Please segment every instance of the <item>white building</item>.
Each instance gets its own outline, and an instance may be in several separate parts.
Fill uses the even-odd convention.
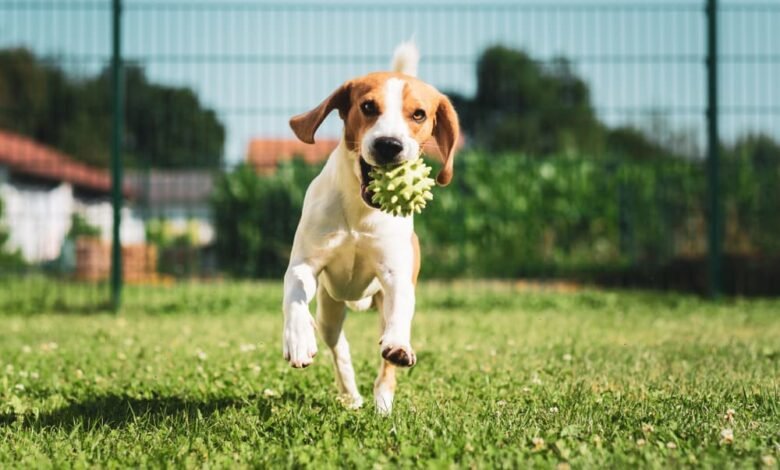
[[[110,200],[110,176],[106,170],[95,168],[79,162],[64,154],[23,136],[0,130],[0,195],[4,208],[1,223],[10,229],[9,248],[20,250],[26,261],[33,262],[43,262],[53,260],[59,257],[74,214],[80,214],[89,224],[100,228],[100,237],[108,243],[111,239],[112,211]],[[145,232],[143,222],[127,207],[122,208],[121,240],[123,244],[144,242]],[[131,193],[126,189],[125,193],[128,197]]]

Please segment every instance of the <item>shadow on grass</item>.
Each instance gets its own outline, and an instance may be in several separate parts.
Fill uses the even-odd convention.
[[[0,414],[0,426],[11,425],[21,420],[21,427],[37,429],[46,428],[79,429],[92,429],[98,427],[121,428],[134,423],[157,425],[167,422],[185,423],[193,423],[219,413],[224,410],[251,407],[256,409],[253,413],[264,419],[271,415],[271,402],[255,396],[217,398],[209,400],[192,400],[174,396],[145,398],[138,398],[117,394],[112,394],[93,398],[80,402],[73,403],[53,411],[34,416],[30,414],[20,415],[12,412]]]

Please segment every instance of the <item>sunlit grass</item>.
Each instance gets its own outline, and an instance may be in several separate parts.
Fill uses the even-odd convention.
[[[413,337],[419,360],[417,367],[401,374],[394,416],[388,419],[375,416],[371,405],[352,413],[337,403],[329,356],[322,348],[313,366],[303,371],[290,369],[280,357],[281,287],[275,283],[227,283],[127,288],[123,314],[58,312],[56,304],[46,305],[19,300],[11,310],[5,301],[0,336],[0,461],[23,466],[90,464],[142,465],[171,463],[194,466],[210,465],[413,466],[554,466],[566,462],[573,467],[701,465],[710,466],[777,466],[780,449],[780,301],[728,301],[716,305],[696,298],[675,295],[586,291],[574,293],[520,292],[505,284],[473,283],[422,286]],[[376,313],[351,314],[346,324],[362,394],[368,399],[378,360]]]

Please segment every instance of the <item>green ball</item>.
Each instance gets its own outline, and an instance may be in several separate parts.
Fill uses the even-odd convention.
[[[397,165],[382,167],[376,166],[369,172],[372,179],[367,188],[373,192],[372,201],[379,206],[381,210],[396,216],[408,216],[414,213],[420,213],[427,203],[433,196],[430,190],[435,184],[434,180],[428,177],[432,169],[423,162],[422,158],[406,161]]]

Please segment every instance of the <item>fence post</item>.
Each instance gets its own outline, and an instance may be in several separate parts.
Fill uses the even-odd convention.
[[[717,21],[718,7],[717,0],[707,0],[706,14],[707,18],[707,123],[708,145],[707,167],[708,179],[708,199],[710,216],[708,231],[709,295],[716,299],[721,293],[722,229],[723,225],[721,201],[719,149],[718,106],[718,38]]]
[[[111,60],[112,112],[111,174],[112,213],[113,217],[112,233],[111,272],[111,298],[112,308],[116,311],[120,308],[122,287],[122,259],[120,233],[121,219],[121,212],[123,201],[122,150],[123,118],[123,74],[121,44],[121,0],[112,0],[112,56]]]

